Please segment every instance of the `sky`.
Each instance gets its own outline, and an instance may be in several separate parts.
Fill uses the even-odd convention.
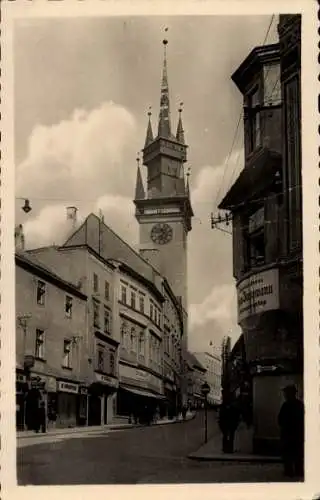
[[[188,242],[189,346],[194,351],[208,350],[210,341],[219,348],[223,336],[230,335],[234,342],[241,332],[237,324],[236,288],[232,273],[232,236],[210,226],[210,213],[217,214],[217,205],[243,168],[243,126],[235,133],[242,106],[242,97],[230,76],[254,47],[263,44],[272,16],[184,17],[136,16],[130,17],[80,18],[16,20],[14,36],[15,162],[16,174],[16,223],[23,223],[27,248],[63,242],[67,232],[66,206],[77,206],[79,223],[91,212],[104,214],[105,222],[130,244],[137,249],[138,226],[134,216],[133,198],[135,186],[137,153],[144,147],[148,110],[151,105],[154,131],[158,120],[163,52],[162,41],[164,34],[169,41],[167,52],[172,129],[176,128],[179,103],[183,102],[183,119],[186,141],[189,146],[186,168],[190,168],[191,199],[195,215]],[[277,15],[268,34],[267,43],[277,42]],[[33,209],[27,216],[20,208],[23,203],[19,198],[29,198]]]

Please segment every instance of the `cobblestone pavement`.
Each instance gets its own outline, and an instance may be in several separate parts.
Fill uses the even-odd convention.
[[[212,462],[197,462],[186,458],[187,454],[195,450],[202,444],[204,435],[203,424],[203,414],[199,413],[192,421],[169,425],[129,429],[98,436],[87,437],[83,439],[66,438],[55,442],[26,446],[17,450],[18,484],[50,485],[85,484],[123,484],[168,483],[266,482],[283,481],[281,464],[255,464]],[[208,419],[209,424],[208,433],[209,438],[215,436],[220,439],[217,429],[215,414],[211,413]]]

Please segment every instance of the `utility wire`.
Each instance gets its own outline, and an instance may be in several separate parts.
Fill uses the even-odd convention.
[[[225,167],[222,180],[219,186],[219,188],[216,196],[215,199],[214,208],[216,205],[222,189],[226,173],[228,169],[229,163],[233,150],[237,137],[239,129],[239,127],[243,117],[243,110],[241,110],[240,115],[238,120],[231,147],[225,163]],[[265,45],[269,35],[272,25],[274,21],[275,15],[272,15],[268,27],[264,40],[262,45]],[[235,165],[233,172],[232,176],[233,176],[236,166]],[[239,152],[238,156],[237,161],[238,162],[240,154]]]

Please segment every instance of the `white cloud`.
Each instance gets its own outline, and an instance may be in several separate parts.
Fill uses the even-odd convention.
[[[66,239],[71,230],[71,224],[66,217],[66,207],[61,205],[47,205],[33,218],[24,222],[24,231],[26,238],[26,248],[32,248],[54,244],[62,244]],[[83,219],[83,214],[78,214],[78,224],[80,224]]]
[[[190,304],[189,314],[190,330],[191,334],[190,341],[190,348],[194,350],[207,350],[210,342],[213,341],[215,347],[220,346],[223,336],[230,335],[234,341],[238,337],[241,331],[237,323],[236,289],[234,284],[225,284],[218,286],[213,286],[210,292],[200,304]]]
[[[106,193],[116,192],[119,182],[123,181],[123,167],[122,162],[126,152],[131,146],[136,128],[134,117],[127,109],[107,101],[98,108],[89,111],[76,109],[70,118],[52,126],[37,125],[29,138],[27,158],[17,168],[17,191],[19,196],[33,197],[46,199],[94,199]]]
[[[192,201],[195,207],[201,208],[205,204],[211,203],[212,210],[216,210],[217,206],[214,205],[219,203],[239,174],[243,167],[243,149],[238,149],[231,154],[229,159],[222,164],[217,166],[204,166],[199,172],[195,180],[195,184],[192,190]]]
[[[132,219],[133,209],[132,201],[118,193],[121,188],[129,183],[132,190],[134,189],[135,168],[123,168],[122,162],[132,145],[136,128],[134,117],[124,108],[110,102],[102,104],[99,108],[90,111],[82,110],[75,110],[70,118],[51,126],[36,126],[29,139],[27,158],[17,168],[17,194],[30,198],[34,210],[25,220],[24,227],[27,247],[32,247],[63,242],[68,231],[68,224],[66,218],[66,206],[73,204],[79,208],[78,219],[80,221],[93,210],[96,214],[100,208],[105,216],[106,223],[123,236],[136,239],[134,223]]]

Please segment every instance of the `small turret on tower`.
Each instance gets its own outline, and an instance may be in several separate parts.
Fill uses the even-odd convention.
[[[138,155],[137,160],[137,174],[136,183],[135,196],[135,200],[141,200],[145,199],[145,192],[142,179],[140,167],[140,158]]]
[[[176,137],[177,141],[181,144],[185,144],[184,131],[182,123],[182,115],[181,117],[182,112],[183,108],[182,110],[183,103],[180,103],[180,106],[178,110],[179,116],[177,130]]]
[[[146,135],[145,143],[144,147],[146,147],[153,142],[154,139],[153,134],[151,120],[151,115],[152,115],[151,111],[151,107],[149,107],[148,118],[147,132]]]

